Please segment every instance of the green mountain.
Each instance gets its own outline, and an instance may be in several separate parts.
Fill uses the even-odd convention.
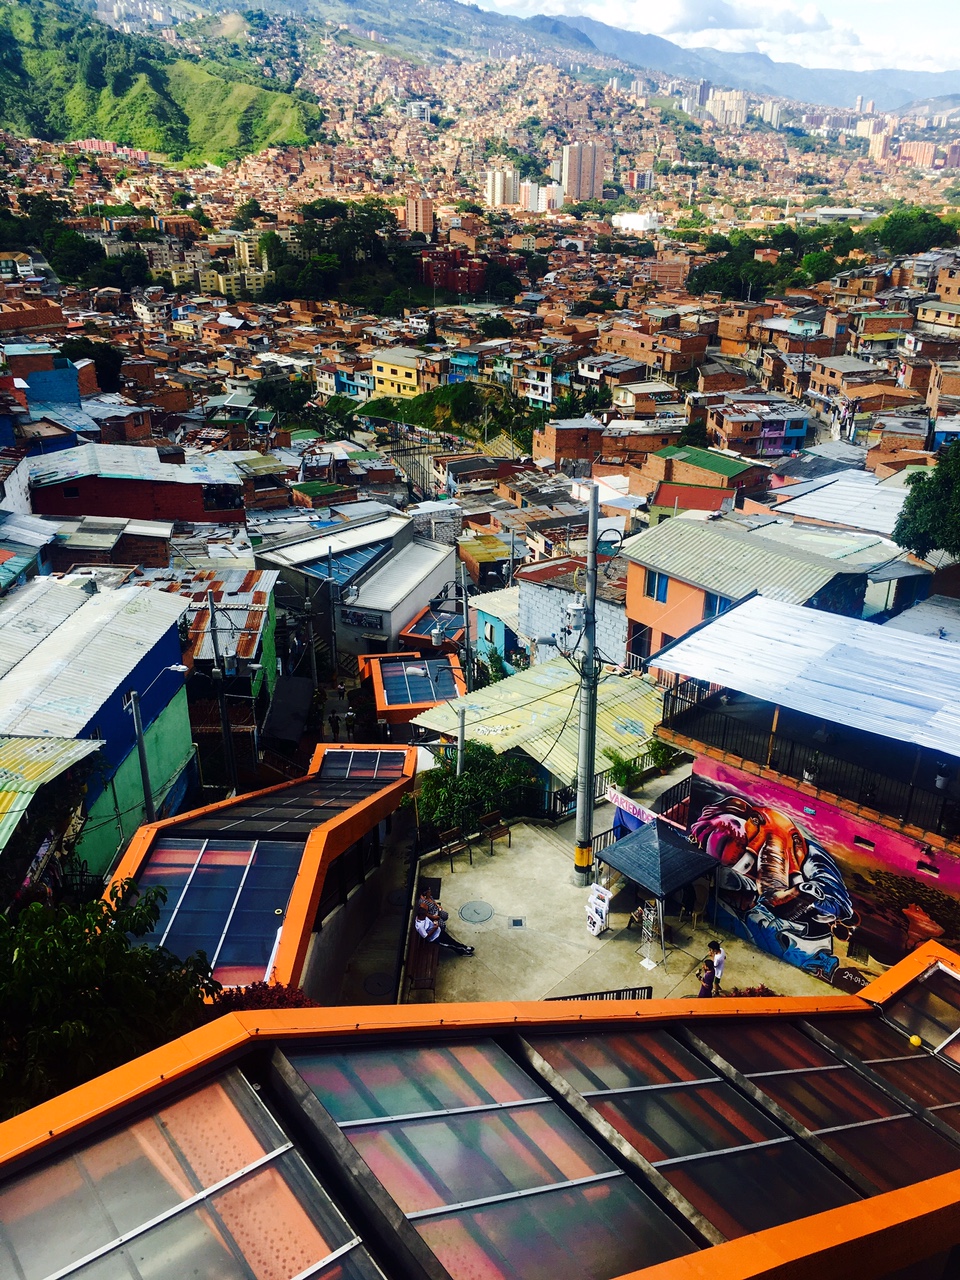
[[[319,132],[323,114],[311,96],[265,89],[257,71],[175,56],[162,42],[119,33],[63,0],[0,0],[0,126],[20,134],[52,140],[68,140],[93,136],[152,151],[162,152],[176,160],[224,162],[270,145],[308,142]]]

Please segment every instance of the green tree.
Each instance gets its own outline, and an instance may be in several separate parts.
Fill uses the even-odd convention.
[[[260,236],[258,243],[259,252],[261,257],[268,269],[274,270],[287,262],[288,256],[286,247],[280,236],[276,232],[270,231]]]
[[[529,765],[521,760],[504,755],[497,755],[488,744],[467,741],[465,748],[462,776],[457,777],[455,759],[442,756],[436,767],[421,774],[418,812],[421,826],[430,825],[440,831],[459,826],[469,827],[487,812],[502,807],[504,795],[512,788],[529,780]]]
[[[487,339],[504,338],[512,336],[515,332],[514,326],[503,317],[488,316],[482,318],[477,325],[481,334]]]
[[[103,259],[105,255],[103,247],[96,243],[88,240],[78,232],[67,229],[59,233],[48,251],[50,265],[60,278],[74,280],[81,276],[90,266],[91,262]]]
[[[256,197],[251,197],[237,206],[231,224],[231,228],[239,230],[248,230],[253,227],[255,219],[263,215],[263,210]]]
[[[61,354],[74,362],[86,359],[92,360],[95,366],[98,384],[102,392],[118,392],[121,388],[120,370],[125,357],[121,350],[104,341],[95,341],[85,337],[67,338],[61,345]]]
[[[909,254],[923,252],[934,247],[950,245],[956,242],[956,231],[930,211],[919,207],[894,209],[882,222],[875,232],[881,244],[893,254]]]
[[[960,440],[941,451],[938,463],[934,469],[915,473],[907,479],[909,491],[893,530],[893,538],[898,545],[924,559],[934,550],[940,550],[960,559]]]
[[[839,267],[838,260],[830,253],[823,251],[815,251],[804,255],[800,262],[801,270],[809,277],[812,282],[817,282],[828,279],[835,275]]]
[[[131,880],[113,888],[108,900],[98,899],[76,908],[33,903],[13,919],[0,915],[0,1114],[4,1119],[165,1043],[202,1023],[206,1017],[205,999],[220,991],[205,956],[199,952],[182,961],[164,948],[154,948],[137,941],[154,931],[166,893],[158,887],[139,895]]]

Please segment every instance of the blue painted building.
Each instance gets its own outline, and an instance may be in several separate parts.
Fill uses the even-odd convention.
[[[497,651],[507,674],[511,675],[528,665],[529,660],[526,648],[520,638],[518,621],[520,589],[517,585],[497,591],[482,593],[471,600],[470,609],[474,635],[473,639],[476,659],[489,669],[491,664],[491,651]]]

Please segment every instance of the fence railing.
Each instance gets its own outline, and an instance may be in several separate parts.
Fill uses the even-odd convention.
[[[597,834],[592,837],[592,849],[594,858],[605,849],[616,842],[617,837],[613,828]]]
[[[613,1000],[648,1000],[653,998],[653,986],[639,986],[571,995],[566,995],[544,998],[548,1001],[590,1001]]]
[[[653,802],[652,807],[655,812],[678,823],[686,824],[692,787],[693,774],[691,774],[661,793]]]
[[[664,694],[664,727],[745,760],[765,766],[794,779],[801,780],[859,806],[871,808],[903,822],[952,837],[960,833],[960,819],[943,794],[925,790],[910,781],[891,777],[831,754],[819,747],[774,732],[773,720],[767,725],[725,713],[720,702],[710,702],[717,692],[716,688],[692,680]],[[668,793],[659,799],[662,806]]]

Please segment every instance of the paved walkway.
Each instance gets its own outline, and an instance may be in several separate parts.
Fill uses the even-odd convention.
[[[472,867],[466,854],[454,860],[455,874],[438,861],[435,872],[443,876],[442,898],[453,936],[477,948],[474,957],[441,956],[436,991],[437,1001],[526,1000],[651,984],[655,998],[696,995],[699,984],[694,974],[712,937],[721,938],[728,955],[725,985],[743,987],[764,984],[779,995],[829,995],[831,988],[705,922],[694,931],[688,918],[684,924],[667,919],[674,938],[663,964],[659,946],[651,951],[657,966],[646,970],[638,926],[627,927],[634,900],[630,888],[613,901],[609,929],[598,938],[587,931],[585,905],[590,891],[573,883],[573,822],[554,829],[522,825],[514,826],[512,848],[499,841],[491,858],[487,846],[476,845]],[[475,924],[459,917],[461,907],[479,902],[492,910],[488,919]]]

